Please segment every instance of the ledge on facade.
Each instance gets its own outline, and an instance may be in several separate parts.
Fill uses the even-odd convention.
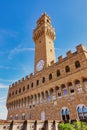
[[[13,123],[24,123],[25,120],[13,120]]]
[[[7,124],[12,122],[12,120],[0,120],[0,125],[2,124],[4,124],[2,125]]]

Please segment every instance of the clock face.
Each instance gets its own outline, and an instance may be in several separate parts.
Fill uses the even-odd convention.
[[[39,71],[43,69],[44,65],[44,60],[40,60],[36,65],[36,70]]]

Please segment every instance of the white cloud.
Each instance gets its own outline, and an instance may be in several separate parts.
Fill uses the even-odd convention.
[[[12,83],[16,81],[18,80],[16,80],[4,79],[0,78],[0,81],[3,82],[7,82]],[[2,85],[3,87],[3,84],[1,84]],[[6,85],[4,85],[4,86],[5,86]]]
[[[13,67],[0,65],[0,69],[4,69],[9,70],[7,69],[14,70],[20,70],[20,68]]]
[[[9,69],[11,67],[5,66],[1,66],[0,64],[0,69]]]
[[[12,31],[12,30],[0,29],[0,39],[4,38],[5,36],[9,36],[15,38],[17,36],[18,32]]]
[[[2,102],[6,101],[6,97],[5,99],[0,100],[0,102]]]
[[[2,84],[0,84],[0,88],[8,88],[8,85]]]
[[[1,101],[7,98],[6,97],[6,96],[2,97],[1,96],[0,101]]]
[[[36,49],[32,48],[26,48],[16,47],[18,48],[13,48],[15,49],[11,50],[8,56],[8,59],[12,59],[13,56],[19,53],[27,51],[34,51]]]
[[[55,48],[56,52],[58,50],[62,50],[59,48]]]

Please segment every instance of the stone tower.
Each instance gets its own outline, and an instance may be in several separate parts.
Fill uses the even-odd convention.
[[[49,16],[45,13],[37,20],[37,24],[35,29],[33,33],[33,39],[35,43],[35,56],[34,71],[35,73],[42,70],[42,69],[47,67],[53,64],[54,62],[55,64],[55,58],[54,45],[55,35],[55,31],[51,24],[51,20]]]

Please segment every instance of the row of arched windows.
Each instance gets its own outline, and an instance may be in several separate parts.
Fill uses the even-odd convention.
[[[9,94],[9,97],[19,94],[22,92],[24,92],[26,90],[30,90],[29,89],[34,87],[34,83],[32,82],[30,87],[29,83],[27,86],[27,89],[26,88],[24,85],[23,88],[18,88],[20,89],[15,91],[15,93],[13,90],[13,92]],[[67,64],[67,66],[65,66],[65,69],[66,73],[70,72],[70,68]],[[75,67],[78,68],[80,67],[80,62],[78,61],[75,62]],[[60,70],[57,70],[56,72],[56,76],[59,77],[61,74]],[[53,76],[51,72],[49,75],[49,80],[52,80]],[[46,80],[44,76],[42,79],[42,83],[45,83]],[[38,79],[36,82],[36,86],[39,86],[39,82],[40,83]]]
[[[53,88],[50,88],[47,90],[40,92],[37,93],[32,95],[28,95],[23,98],[19,98],[18,100],[14,100],[10,103],[6,105],[9,107],[7,108],[11,110],[12,109],[18,109],[23,107],[27,107],[29,108],[34,107],[39,104],[41,103],[45,103],[51,101],[59,99],[57,98],[62,98],[64,96],[69,96],[73,94],[79,94],[83,92],[87,92],[87,78],[84,78],[82,81],[82,82],[79,80],[75,80],[74,83],[70,82],[69,82],[65,85],[66,84],[61,84],[59,87],[58,85]]]

